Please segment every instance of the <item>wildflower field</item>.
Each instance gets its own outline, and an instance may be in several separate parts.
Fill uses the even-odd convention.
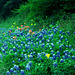
[[[0,75],[75,75],[75,11],[74,13],[75,5],[75,1],[73,0],[56,0],[58,1],[52,0],[0,0]]]
[[[62,30],[60,30],[58,25],[55,26],[57,27],[52,27],[54,26],[50,25],[50,28],[46,28],[44,25],[43,28],[38,30],[39,31],[33,31],[30,26],[21,25],[20,27],[14,27],[12,24],[12,27],[8,29],[4,28],[1,28],[0,35],[0,75],[74,75],[75,73],[75,43],[74,45],[75,32],[71,33],[70,32],[70,31],[65,32]]]

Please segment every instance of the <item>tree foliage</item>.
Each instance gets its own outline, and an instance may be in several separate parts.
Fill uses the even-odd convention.
[[[28,0],[0,0],[0,15],[2,18],[6,18],[8,16],[12,14],[11,11],[11,10],[18,9],[20,5],[21,4],[26,1]]]

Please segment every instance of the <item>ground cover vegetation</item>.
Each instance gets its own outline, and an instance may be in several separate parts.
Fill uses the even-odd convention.
[[[6,0],[2,1],[2,0],[0,2],[1,5],[0,12],[1,19],[0,17],[0,75],[75,75],[75,36],[75,15],[74,10],[75,8],[74,4],[74,0],[56,0],[58,1],[50,0]]]

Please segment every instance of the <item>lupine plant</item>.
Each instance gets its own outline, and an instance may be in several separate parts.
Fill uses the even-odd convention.
[[[12,28],[6,31],[7,32],[3,31],[0,31],[1,34],[0,39],[0,43],[3,43],[0,46],[0,62],[2,62],[3,63],[5,68],[6,68],[6,72],[3,74],[8,75],[45,75],[56,74],[58,73],[59,75],[64,74],[64,75],[68,74],[73,75],[75,74],[75,50],[73,40],[74,42],[75,32],[72,34],[71,35],[73,35],[72,37],[70,36],[70,32],[71,31],[63,32],[63,30],[59,30],[59,26],[54,27],[47,29],[49,28],[45,28],[41,29],[37,32],[38,31],[32,31],[34,30],[30,29],[30,26],[27,26],[21,25],[21,27],[16,29],[16,30],[12,31],[14,30]],[[52,24],[53,25],[54,25],[53,21]],[[63,74],[62,72],[63,69]]]

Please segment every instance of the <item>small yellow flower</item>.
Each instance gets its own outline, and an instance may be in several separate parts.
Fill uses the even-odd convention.
[[[33,24],[32,22],[31,27]]]
[[[17,30],[19,28],[17,25]]]
[[[25,21],[24,24],[26,24]]]
[[[15,24],[14,22],[13,24]]]
[[[32,19],[31,21],[33,21]]]
[[[13,28],[13,25],[12,26]]]
[[[50,54],[47,54],[46,57],[49,58],[50,56]]]
[[[29,55],[28,56],[29,58]]]
[[[3,34],[5,34],[4,32]]]
[[[35,23],[34,26],[36,25]]]

